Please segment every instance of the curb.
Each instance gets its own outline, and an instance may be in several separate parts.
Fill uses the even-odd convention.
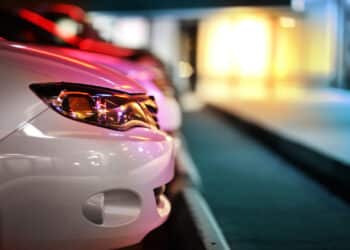
[[[184,204],[177,209],[178,218],[175,218],[177,226],[177,228],[181,228],[181,230],[177,230],[177,234],[183,236],[179,238],[192,239],[185,242],[180,242],[182,250],[229,250],[230,248],[222,232],[205,199],[201,194],[202,186],[201,178],[196,166],[187,150],[186,142],[183,136],[180,136],[181,142],[181,148],[178,152],[177,157],[178,170],[182,176],[188,179],[178,198],[179,200],[178,204]]]
[[[252,121],[243,118],[238,115],[211,104],[209,104],[208,109],[220,114],[225,118],[241,128],[241,129],[254,136],[260,141],[282,156],[302,170],[303,172],[323,185],[332,192],[350,203],[350,166],[333,158],[328,155],[324,154],[284,136],[281,135],[276,132],[271,130]]]
[[[187,204],[193,217],[194,223],[198,231],[201,240],[206,250],[229,250],[230,248],[225,238],[214,217],[208,205],[205,200],[200,193],[196,190],[192,188],[186,188],[183,193],[184,193],[184,197]]]

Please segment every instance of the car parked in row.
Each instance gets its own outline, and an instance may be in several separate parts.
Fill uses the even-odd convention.
[[[145,87],[149,95],[153,95],[159,104],[159,111],[158,116],[160,125],[163,130],[170,132],[175,132],[181,127],[181,114],[179,105],[174,96],[174,92],[169,79],[164,68],[161,67],[156,58],[149,56],[153,61],[147,60],[142,57],[136,57],[140,52],[123,48],[101,41],[89,25],[83,21],[84,13],[80,8],[69,5],[56,4],[40,8],[40,13],[27,9],[22,9],[15,11],[4,11],[0,17],[0,21],[15,24],[10,27],[6,26],[0,27],[0,35],[8,40],[51,46],[43,49],[49,50],[82,60],[100,64],[121,72],[127,76],[137,81]],[[62,19],[74,18],[73,21],[78,22],[83,26],[82,31],[73,33],[68,35],[59,28],[59,24]],[[85,39],[89,39],[89,48],[78,45],[84,43]],[[126,58],[134,60],[135,61],[127,61]]]
[[[3,118],[0,124],[0,192],[1,244],[2,250],[24,249],[51,250],[102,250],[119,248],[140,242],[146,234],[164,222],[169,215],[171,206],[164,193],[164,186],[173,178],[175,150],[173,138],[160,130],[156,115],[158,107],[154,100],[140,84],[122,74],[96,64],[34,46],[6,41],[0,38],[0,80],[3,91],[0,92],[0,114]]]

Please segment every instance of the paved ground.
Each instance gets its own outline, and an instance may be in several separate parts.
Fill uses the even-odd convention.
[[[350,249],[350,209],[349,205],[331,194],[273,153],[239,130],[209,111],[204,110],[196,112],[186,113],[184,117],[184,127],[183,131],[190,151],[202,177],[204,194],[230,245],[234,249],[250,249],[289,250],[306,249]]]
[[[263,98],[254,100],[241,98],[233,95],[225,98],[217,98],[207,97],[208,101],[213,104],[229,113],[233,113],[245,119],[277,133],[285,138],[295,142],[303,144],[314,151],[319,152],[341,162],[350,167],[350,112],[350,92],[345,90],[326,88],[324,89],[304,90],[293,98],[277,97],[268,95]]]

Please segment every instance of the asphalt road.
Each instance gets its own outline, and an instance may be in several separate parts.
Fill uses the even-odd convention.
[[[264,249],[268,250],[327,249],[350,249],[350,208],[349,204],[330,193],[323,187],[305,175],[299,170],[243,132],[224,119],[205,109],[198,112],[185,113],[183,130],[189,149],[202,177],[203,193],[232,249]]]

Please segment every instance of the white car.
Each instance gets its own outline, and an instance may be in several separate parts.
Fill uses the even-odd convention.
[[[138,53],[137,51],[127,49],[125,50],[106,42],[95,40],[80,38],[74,39],[73,45],[62,41],[66,39],[62,35],[63,30],[55,22],[36,12],[26,9],[19,9],[21,10],[11,12],[7,11],[0,11],[0,20],[4,23],[12,23],[12,27],[6,26],[0,26],[0,35],[9,40],[29,43],[31,47],[42,48],[59,54],[100,65],[121,72],[141,84],[146,89],[147,94],[155,97],[159,109],[157,114],[160,127],[163,130],[173,134],[179,130],[181,125],[181,112],[180,107],[174,96],[173,91],[168,78],[164,69],[155,66],[155,57],[151,61],[152,56],[145,56],[142,62],[130,61],[120,58],[121,54]],[[60,11],[69,11],[65,14],[80,12],[85,15],[81,9],[75,6],[62,4],[56,5],[45,5],[43,9],[48,8],[49,13],[59,11],[57,14],[61,15]],[[88,49],[75,43],[79,41],[83,44],[89,44]]]
[[[0,112],[1,117],[0,130],[0,207],[1,250],[25,249],[46,250],[102,250],[119,248],[140,242],[145,235],[165,221],[170,211],[170,204],[163,192],[163,186],[174,177],[174,143],[172,138],[158,129],[155,117],[156,107],[153,100],[144,94],[145,90],[135,82],[123,76],[95,65],[22,44],[0,41],[0,78],[2,90],[0,94],[1,99]]]

